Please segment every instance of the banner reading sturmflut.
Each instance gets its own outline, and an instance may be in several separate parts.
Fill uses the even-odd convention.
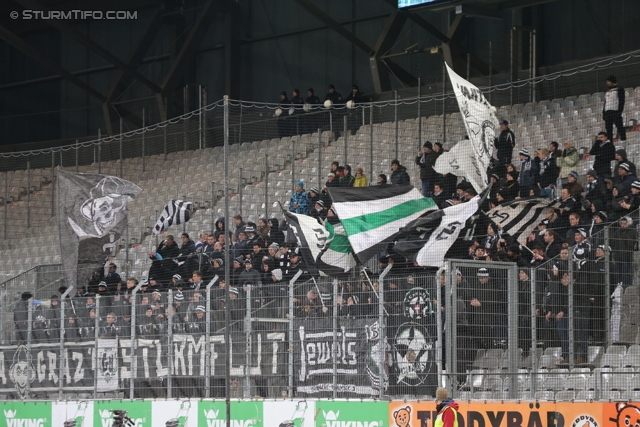
[[[58,170],[57,179],[57,206],[61,256],[66,281],[66,285],[75,287],[79,284],[84,284],[93,271],[102,267],[107,258],[115,254],[116,245],[128,223],[128,213],[127,204],[134,199],[142,190],[134,183],[116,177],[97,174],[89,174],[75,173]]]
[[[493,146],[498,127],[498,121],[495,113],[495,109],[486,99],[480,90],[475,86],[455,73],[452,69],[447,66],[448,74],[453,86],[456,97],[469,139],[460,142],[451,150],[450,154],[441,156],[436,163],[435,170],[440,173],[452,173],[457,176],[461,176],[470,182],[478,193],[482,192],[488,185],[487,170],[493,151]]]

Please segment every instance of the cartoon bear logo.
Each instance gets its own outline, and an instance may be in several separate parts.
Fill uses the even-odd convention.
[[[399,409],[393,413],[395,423],[396,427],[410,427],[410,419],[411,407],[407,405],[406,407]]]
[[[612,418],[609,420],[616,422],[617,427],[634,427],[640,425],[640,409],[636,406],[626,403],[621,402],[616,405],[617,413],[618,411],[617,418]]]

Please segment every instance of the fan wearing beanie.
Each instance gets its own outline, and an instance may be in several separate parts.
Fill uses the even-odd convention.
[[[306,215],[308,212],[308,196],[304,189],[304,182],[301,180],[296,183],[295,192],[292,194],[289,205],[289,212],[296,213]]]
[[[435,420],[434,427],[458,427],[458,403],[449,398],[447,388],[438,388],[436,391],[436,405],[437,415]]]

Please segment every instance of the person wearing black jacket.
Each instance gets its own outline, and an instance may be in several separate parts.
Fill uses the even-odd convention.
[[[539,172],[537,178],[536,183],[541,192],[541,196],[551,197],[551,186],[555,185],[558,174],[556,163],[549,158],[549,151],[545,148],[539,149],[539,158],[540,160],[538,168]]]
[[[423,151],[416,156],[415,161],[416,165],[418,165],[420,169],[420,177],[422,184],[422,193],[424,197],[430,197],[432,193],[434,181],[438,178],[438,175],[433,168],[440,154],[433,150],[433,145],[430,141],[426,141],[423,145]]]
[[[626,133],[622,118],[622,113],[624,109],[625,99],[625,89],[617,83],[617,78],[611,74],[607,79],[606,85],[608,90],[605,93],[605,99],[603,107],[603,119],[605,122],[605,127],[607,134],[611,137],[613,137],[613,125],[615,125],[621,141],[626,141]]]
[[[546,299],[547,303],[545,306],[545,318],[550,326],[555,323],[562,351],[561,356],[561,363],[568,363],[569,355],[569,330],[568,293],[569,277],[568,273],[563,273],[559,280],[552,280],[547,289],[548,296]]]
[[[513,150],[516,144],[515,139],[515,135],[513,131],[509,128],[509,124],[507,120],[501,120],[499,124],[501,132],[494,142],[494,145],[497,150],[497,156],[499,161],[504,165],[511,163]]]
[[[114,294],[117,289],[118,285],[120,285],[122,280],[121,281],[121,276],[117,272],[117,265],[114,263],[110,263],[108,267],[108,272],[104,278],[104,282],[106,283],[109,294]]]
[[[593,168],[598,176],[598,178],[603,180],[611,177],[611,161],[615,159],[615,148],[613,144],[609,139],[608,134],[605,132],[598,133],[598,138],[594,143],[589,153],[591,155],[595,156],[595,160],[593,166]]]
[[[330,84],[328,88],[328,92],[325,97],[325,101],[330,101],[333,105],[342,103],[342,97],[340,93],[336,91],[334,84]]]
[[[148,251],[149,258],[153,260],[148,276],[156,277],[159,282],[164,283],[168,283],[175,272],[174,271],[177,264],[173,261],[180,253],[180,249],[174,239],[173,235],[167,235],[166,239],[159,244],[155,252]]]
[[[294,114],[300,113],[299,109],[301,109],[304,102],[303,98],[300,95],[300,90],[296,88],[294,88],[292,92],[291,104],[295,109]]]
[[[268,244],[275,243],[280,245],[284,242],[285,238],[284,233],[280,230],[279,225],[279,220],[276,218],[270,218],[268,221],[269,230],[268,239]]]
[[[400,164],[399,160],[393,159],[391,165],[392,173],[390,177],[391,184],[396,185],[410,185],[410,177],[405,167]]]
[[[435,183],[433,187],[434,191],[432,195],[433,200],[440,209],[444,209],[447,206],[446,201],[450,196],[451,195],[447,196],[445,193],[443,189],[443,184],[439,183]]]

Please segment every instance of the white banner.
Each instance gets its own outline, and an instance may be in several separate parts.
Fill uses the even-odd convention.
[[[118,388],[118,356],[117,351],[118,347],[117,343],[117,339],[98,339],[97,368],[96,372],[97,380],[97,392],[103,392],[116,391]]]
[[[445,215],[442,219],[439,227],[434,230],[426,244],[418,253],[415,261],[421,266],[428,266],[439,267],[443,265],[446,253],[458,237],[460,232],[464,227],[466,222],[478,209],[481,198],[476,196],[468,202],[445,208],[443,211]]]
[[[453,87],[469,140],[462,141],[464,146],[469,145],[474,156],[457,159],[460,167],[466,175],[455,174],[462,177],[468,175],[474,178],[470,182],[478,193],[484,190],[488,185],[488,181],[486,172],[492,156],[494,141],[499,129],[498,121],[495,113],[495,109],[486,99],[478,88],[458,75],[447,65],[447,71]],[[461,155],[467,151],[459,149]]]

